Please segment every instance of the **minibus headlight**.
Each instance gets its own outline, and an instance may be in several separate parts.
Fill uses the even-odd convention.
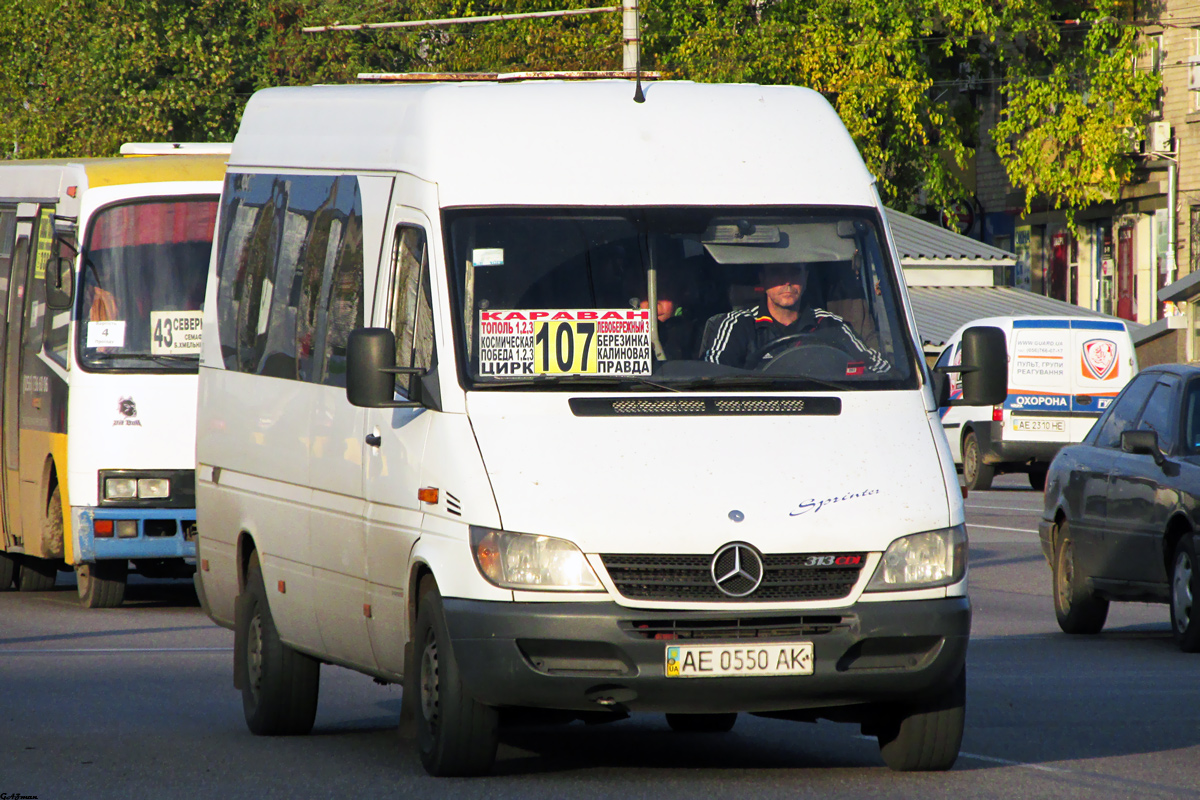
[[[865,591],[891,591],[951,585],[962,580],[966,570],[968,546],[965,524],[954,527],[905,536],[894,540],[885,551]]]
[[[546,536],[516,533],[471,526],[471,549],[476,564],[482,575],[490,582],[503,588],[526,590],[601,591],[603,588],[587,560],[577,546],[567,540]]]
[[[105,499],[116,500],[135,499],[137,496],[137,480],[133,478],[107,478],[105,481]]]

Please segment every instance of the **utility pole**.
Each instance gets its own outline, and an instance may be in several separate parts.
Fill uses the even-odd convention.
[[[638,0],[622,0],[623,55],[623,70],[627,72],[637,71],[639,59],[640,35],[638,20]]]

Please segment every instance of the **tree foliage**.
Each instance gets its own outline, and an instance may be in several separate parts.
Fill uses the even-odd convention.
[[[979,97],[999,85],[1006,108],[994,144],[1014,184],[1057,205],[1077,206],[1114,196],[1131,170],[1121,151],[1121,127],[1140,123],[1154,98],[1154,78],[1130,69],[1139,41],[1122,0],[1076,3],[1024,0],[643,0],[643,66],[689,80],[800,84],[821,91],[837,109],[878,180],[885,201],[905,208],[921,191],[937,204],[962,194],[955,167],[966,165],[978,140]],[[302,25],[471,16],[599,5],[585,0],[412,0],[5,0],[0,10],[0,140],[8,156],[109,155],[125,140],[230,140],[242,108],[253,90],[272,85],[349,82],[362,71],[491,71],[620,69],[622,56],[620,14],[355,33],[303,34]],[[1086,20],[1084,25],[1063,25],[1067,18]]]

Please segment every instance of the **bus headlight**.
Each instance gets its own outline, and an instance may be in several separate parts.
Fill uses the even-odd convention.
[[[892,542],[885,551],[865,591],[892,591],[952,585],[962,580],[966,570],[968,547],[965,525],[900,537]]]
[[[137,495],[137,480],[133,478],[123,478],[106,478],[104,482],[105,486],[105,499],[114,500],[136,499]]]
[[[481,574],[490,582],[502,588],[523,590],[602,591],[602,586],[587,560],[577,546],[566,540],[552,537],[511,532],[470,526],[472,555]]]

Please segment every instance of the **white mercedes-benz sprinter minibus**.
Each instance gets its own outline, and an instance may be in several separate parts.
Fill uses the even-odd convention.
[[[515,711],[594,721],[662,711],[675,731],[728,731],[739,712],[808,722],[821,718],[859,723],[894,769],[949,769],[963,730],[970,610],[962,497],[879,196],[848,133],[821,95],[801,88],[656,82],[637,103],[629,80],[280,88],[258,92],[246,107],[221,198],[205,313],[198,423],[199,591],[209,616],[235,631],[234,674],[250,729],[258,734],[305,734],[314,722],[321,662],[401,683],[424,766],[434,775],[481,774],[494,762],[499,725]],[[979,328],[964,338],[964,400],[986,405],[1004,398],[1002,333]]]

